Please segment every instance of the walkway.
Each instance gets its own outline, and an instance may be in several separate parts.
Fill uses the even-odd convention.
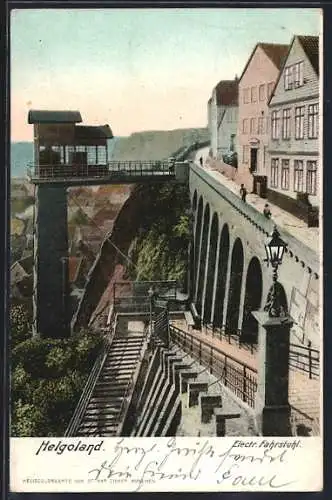
[[[321,399],[320,380],[311,380],[306,374],[294,370],[290,370],[289,389],[289,397],[290,403],[294,408],[307,415],[313,419],[312,427],[315,434],[319,434]],[[245,348],[240,348],[233,339],[230,344],[227,339],[222,339],[218,336],[212,336],[211,330],[206,330],[204,326],[201,332],[189,329],[185,319],[172,320],[172,324],[181,329],[188,332],[196,338],[201,339],[213,346],[221,350],[226,354],[232,356],[241,362],[245,363],[256,370],[258,365],[257,358],[257,352],[251,353],[249,349]]]
[[[321,248],[320,241],[320,228],[308,228],[306,223],[279,207],[269,202],[269,204],[272,214],[272,218],[279,227],[283,228],[305,245],[318,254]],[[239,194],[240,185],[229,179],[218,170],[222,168],[222,162],[218,161],[211,161],[208,155],[208,148],[202,148],[196,152],[194,160],[195,164],[200,167],[199,160],[202,156],[204,165],[203,169],[209,171],[209,174],[235,194]],[[255,194],[248,193],[246,200],[248,204],[257,209],[257,211],[262,212],[266,203],[266,199],[264,199]]]

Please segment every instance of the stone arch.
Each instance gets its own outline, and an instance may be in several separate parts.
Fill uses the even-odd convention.
[[[198,269],[197,292],[196,307],[198,314],[201,314],[202,308],[202,299],[205,273],[207,256],[208,238],[210,222],[210,206],[208,202],[205,207],[202,232],[200,258],[199,257]]]
[[[205,292],[203,322],[207,324],[211,322],[212,302],[213,298],[214,280],[216,261],[218,239],[219,227],[218,217],[215,212],[212,219],[209,244],[209,252],[208,267],[207,271]]]
[[[231,335],[238,333],[238,326],[240,302],[244,259],[243,245],[240,238],[237,238],[233,246],[231,262],[231,269],[228,299],[228,303],[226,321],[226,333]]]
[[[192,201],[192,212],[194,213],[196,212],[197,204],[197,190],[195,190]]]
[[[246,279],[244,304],[241,334],[241,341],[257,343],[258,337],[258,323],[251,313],[252,311],[259,310],[261,307],[263,287],[263,281],[261,265],[257,257],[253,257],[249,263]]]
[[[216,287],[215,300],[213,321],[213,325],[217,327],[222,327],[223,319],[223,312],[225,293],[229,252],[230,241],[228,224],[224,224],[223,228],[220,235],[220,244],[218,264],[217,280]]]
[[[197,216],[196,223],[194,243],[194,276],[193,274],[194,282],[194,290],[196,289],[196,285],[198,274],[198,261],[200,244],[201,234],[202,223],[203,209],[203,200],[202,196],[200,196],[198,204]]]

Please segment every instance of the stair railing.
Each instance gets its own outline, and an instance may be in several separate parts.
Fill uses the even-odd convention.
[[[115,326],[110,336],[108,335],[104,337],[101,352],[99,353],[87,380],[78,403],[68,426],[65,432],[65,437],[74,437],[84,417],[85,412],[90,399],[103,367],[111,345],[115,334]]]

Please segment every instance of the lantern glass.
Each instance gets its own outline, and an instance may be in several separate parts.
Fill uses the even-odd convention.
[[[272,266],[276,266],[281,264],[284,252],[287,245],[285,243],[280,237],[278,230],[275,228],[273,232],[271,237],[270,237],[265,245],[266,252],[268,261],[270,262]]]

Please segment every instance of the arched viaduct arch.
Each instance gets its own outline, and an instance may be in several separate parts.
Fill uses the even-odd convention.
[[[230,241],[229,228],[227,223],[225,223],[221,231],[219,240],[219,256],[217,266],[217,278],[216,285],[214,306],[213,321],[213,325],[218,328],[221,328],[223,324],[224,302],[228,267],[229,251]]]
[[[244,261],[244,255],[242,242],[240,238],[237,238],[234,243],[232,251],[231,264],[228,300],[226,322],[226,334],[238,334],[238,327],[240,308],[240,302],[241,292]]]
[[[261,265],[259,259],[256,257],[252,257],[249,263],[245,283],[245,293],[242,324],[241,339],[245,342],[252,342],[256,343],[258,338],[258,324],[251,312],[261,308],[263,288],[263,279]]]
[[[214,212],[212,219],[210,232],[210,236],[208,250],[208,260],[206,277],[205,282],[205,294],[204,299],[203,318],[203,322],[207,324],[211,322],[211,317],[215,275],[216,261],[217,251],[219,232],[219,225],[218,216],[216,212]]]
[[[200,253],[198,265],[198,277],[197,282],[196,303],[196,307],[198,314],[201,314],[202,310],[203,288],[204,286],[204,280],[206,268],[207,259],[208,251],[208,239],[210,227],[210,206],[208,202],[205,206],[203,224],[201,232],[201,240]]]

